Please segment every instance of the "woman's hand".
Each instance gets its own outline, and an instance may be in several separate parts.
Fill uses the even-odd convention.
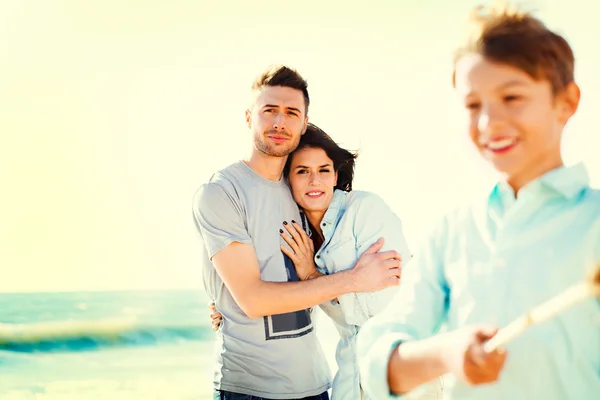
[[[221,325],[222,319],[222,314],[217,311],[216,310],[215,303],[211,301],[208,306],[210,312],[211,312],[210,316],[212,325],[212,330],[216,332],[219,329]]]
[[[317,270],[314,260],[314,246],[313,242],[308,236],[299,224],[292,220],[290,224],[286,221],[283,222],[285,230],[280,229],[280,235],[286,242],[290,246],[291,250],[283,245],[280,246],[283,253],[289,257],[294,264],[297,273],[300,280],[307,280],[315,278],[321,275]]]

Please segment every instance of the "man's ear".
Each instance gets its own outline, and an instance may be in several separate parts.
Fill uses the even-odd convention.
[[[250,110],[248,108],[245,112],[246,123],[247,123],[248,128],[251,128],[252,120],[252,114]]]
[[[307,129],[307,127],[309,118],[308,115],[305,119],[303,129],[301,134],[304,135]]]

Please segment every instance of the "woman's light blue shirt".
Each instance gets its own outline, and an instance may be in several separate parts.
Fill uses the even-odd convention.
[[[331,274],[352,268],[362,253],[383,236],[385,242],[382,251],[393,249],[401,254],[403,268],[412,257],[403,233],[401,221],[379,196],[368,192],[358,191],[347,192],[335,189],[332,201],[321,223],[324,240],[323,244],[315,255],[315,261],[321,273]],[[340,296],[338,301],[334,300],[321,305],[325,313],[332,318],[340,334],[340,339],[336,352],[338,368],[332,387],[332,400],[357,400],[361,398],[358,362],[356,355],[356,336],[361,326],[371,317],[385,309],[398,290],[398,285],[377,292],[369,293],[351,293]]]

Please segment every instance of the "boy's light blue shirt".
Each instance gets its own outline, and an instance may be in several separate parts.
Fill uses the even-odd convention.
[[[505,183],[497,184],[485,201],[456,211],[443,220],[416,256],[415,265],[405,271],[398,296],[387,311],[373,318],[362,328],[358,338],[358,351],[363,387],[372,398],[382,399],[390,398],[387,376],[387,365],[391,352],[402,341],[423,339],[435,335],[443,323],[451,330],[472,324],[485,323],[503,327],[523,313],[585,278],[594,262],[600,262],[600,191],[591,189],[587,173],[582,164],[570,168],[562,167],[549,172],[521,189],[516,200],[511,188]],[[446,396],[458,399],[514,400],[525,399],[597,399],[600,394],[600,303],[591,298],[551,320],[531,328],[507,346],[507,360],[498,383],[473,387],[457,380],[452,388],[446,388]]]

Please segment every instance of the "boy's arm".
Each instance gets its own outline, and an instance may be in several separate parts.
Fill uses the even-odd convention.
[[[394,393],[399,394],[429,381],[431,377],[441,376],[444,372],[436,358],[428,358],[430,347],[425,343],[427,349],[423,358],[418,360],[419,371],[411,369],[406,377],[400,376],[398,367],[394,361],[398,347],[410,350],[407,345],[413,341],[430,337],[436,333],[446,318],[448,301],[450,292],[443,271],[441,253],[444,241],[443,231],[439,230],[421,246],[411,267],[403,271],[399,291],[386,310],[370,319],[361,329],[358,335],[357,350],[361,375],[361,383],[366,393],[373,398],[387,399]],[[398,380],[405,380],[399,384]]]
[[[486,384],[497,380],[505,362],[506,354],[503,350],[486,353],[483,345],[496,334],[497,329],[489,326],[469,326],[458,330],[437,335],[427,339],[401,343],[392,353],[387,368],[388,381],[391,393],[404,394],[447,373],[451,373],[471,385]]]

